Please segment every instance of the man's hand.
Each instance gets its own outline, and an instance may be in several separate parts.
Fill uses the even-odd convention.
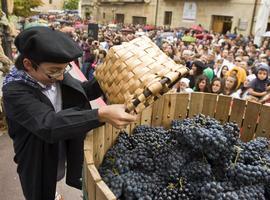
[[[125,105],[121,104],[114,104],[116,105],[111,105],[100,107],[98,111],[99,118],[100,122],[105,122],[109,123],[116,128],[120,129],[124,128],[131,123],[136,121],[136,116],[130,114],[126,112],[125,111],[126,108]]]

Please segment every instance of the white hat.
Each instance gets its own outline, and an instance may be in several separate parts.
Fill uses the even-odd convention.
[[[182,78],[181,77],[180,82],[184,82],[187,86],[188,88],[189,86],[190,80],[186,78]]]

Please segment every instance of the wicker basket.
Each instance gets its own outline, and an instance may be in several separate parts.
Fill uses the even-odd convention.
[[[108,99],[110,103],[125,103],[129,112],[134,111],[137,113],[141,112],[144,108],[151,104],[163,94],[169,90],[182,76],[188,72],[187,68],[181,65],[177,65],[174,61],[165,54],[147,37],[143,36],[135,39],[130,42],[117,46],[112,47],[109,51],[105,59],[104,63],[96,68],[95,76]]]
[[[231,121],[237,123],[241,129],[241,139],[246,142],[247,142],[256,137],[266,137],[270,140],[270,125],[269,121],[270,111],[270,106],[267,106],[256,103],[233,98],[228,96],[204,93],[197,93],[196,92],[189,94],[168,94],[164,95],[151,106],[147,108],[138,116],[138,120],[127,127],[125,130],[130,134],[137,125],[145,125],[170,127],[171,121],[174,119],[184,119],[200,113],[215,118],[223,123]],[[93,130],[87,136],[84,143],[84,169],[83,188],[85,200],[117,200],[115,196],[102,179],[97,169],[103,161],[104,156],[108,150],[114,143],[119,134],[120,130],[112,127],[109,123],[105,125]]]

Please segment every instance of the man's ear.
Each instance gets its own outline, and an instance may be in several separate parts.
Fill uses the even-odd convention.
[[[30,71],[34,69],[32,65],[32,63],[28,58],[24,58],[23,61],[23,63],[25,70],[29,72]]]

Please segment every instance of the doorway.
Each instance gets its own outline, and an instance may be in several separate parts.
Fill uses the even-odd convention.
[[[132,18],[132,22],[135,26],[136,24],[145,25],[146,23],[146,17],[142,17],[134,16]]]
[[[165,11],[164,18],[164,25],[169,25],[170,27],[172,20],[172,12],[170,11]]]
[[[228,31],[231,31],[232,25],[232,18],[234,17],[230,16],[223,16],[213,15],[212,18],[212,30],[217,33],[221,33],[224,34]]]

